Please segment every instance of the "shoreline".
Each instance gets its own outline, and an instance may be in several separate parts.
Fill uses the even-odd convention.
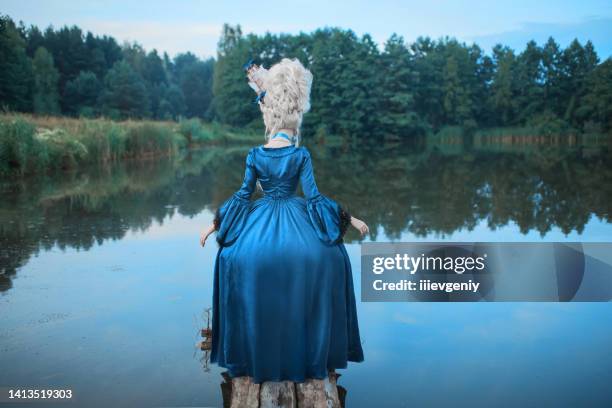
[[[125,161],[144,160],[176,156],[182,151],[216,145],[243,143],[251,143],[257,140],[258,136],[252,132],[232,129],[225,125],[193,119],[181,120],[177,122],[167,121],[136,120],[116,121],[104,118],[87,119],[56,116],[39,116],[17,113],[0,113],[0,178],[8,179],[40,174],[79,169],[96,164],[107,165]]]
[[[60,116],[40,116],[24,113],[0,113],[0,179],[7,180],[86,168],[94,164],[105,166],[130,161],[143,161],[176,156],[180,153],[209,146],[230,145],[259,145],[263,137],[253,128],[235,128],[216,122],[206,122],[196,118],[175,121],[131,120],[118,121],[105,118],[76,118]],[[581,146],[591,148],[612,147],[612,135],[605,133],[572,131],[548,134],[544,128],[522,127],[466,129],[455,126],[447,126],[435,131],[416,137],[400,137],[382,140],[386,146],[417,145],[427,150],[437,150],[445,154],[461,154],[468,150],[482,150],[502,152],[527,153],[544,148],[577,148]],[[345,149],[354,145],[350,135],[316,134],[311,137],[313,144],[328,147],[341,147]]]

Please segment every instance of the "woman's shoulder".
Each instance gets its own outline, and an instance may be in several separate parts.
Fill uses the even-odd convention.
[[[310,157],[310,152],[307,147],[303,146],[300,146],[295,149],[304,157]]]

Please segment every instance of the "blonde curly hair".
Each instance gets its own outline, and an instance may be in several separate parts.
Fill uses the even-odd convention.
[[[281,129],[293,129],[295,133],[293,143],[299,145],[299,131],[304,113],[308,112],[310,108],[310,94],[313,77],[311,72],[303,66],[297,58],[284,58],[279,62],[273,65],[265,75],[263,86],[266,92],[263,102],[259,104],[266,129],[266,140],[276,133]]]

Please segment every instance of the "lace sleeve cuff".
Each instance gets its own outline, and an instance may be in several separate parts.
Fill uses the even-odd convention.
[[[217,232],[217,241],[222,246],[226,246],[230,245],[237,239],[248,216],[249,210],[251,205],[250,201],[235,194],[224,203],[216,211],[213,223]]]
[[[340,217],[340,234],[342,238],[346,233],[350,224],[351,220],[351,216],[349,212],[345,208],[341,207],[339,213]]]
[[[343,209],[337,202],[322,195],[308,200],[307,207],[310,220],[320,239],[325,243],[330,245],[337,244],[341,242],[350,222],[350,215],[347,210]]]
[[[215,217],[214,215],[213,223],[215,231],[218,231],[220,226],[221,220],[220,208],[217,208],[216,212],[215,210]]]

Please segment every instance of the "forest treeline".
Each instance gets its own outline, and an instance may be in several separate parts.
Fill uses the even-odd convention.
[[[242,65],[251,58],[267,67],[283,57],[297,57],[313,72],[312,111],[304,118],[303,133],[367,138],[406,137],[447,126],[484,127],[531,126],[561,132],[567,130],[612,131],[612,58],[600,60],[591,42],[583,44],[576,40],[563,49],[552,37],[542,46],[532,41],[520,52],[498,44],[489,55],[477,45],[463,43],[451,38],[419,38],[411,44],[394,33],[381,49],[369,35],[357,36],[353,31],[336,28],[323,28],[310,33],[245,35],[239,26],[224,25],[216,57],[203,60],[191,53],[183,53],[171,58],[154,50],[147,51],[135,43],[118,44],[114,38],[86,33],[76,26],[41,30],[34,26],[16,25],[8,15],[0,18],[0,100],[4,110],[89,117],[168,119],[198,117],[240,127],[262,129],[261,116],[253,100],[255,95],[246,84]]]
[[[161,57],[155,49],[148,52],[136,43],[127,43],[120,45],[111,36],[96,36],[75,26],[56,29],[50,27],[42,31],[36,26],[25,27],[22,23],[18,26],[7,16],[1,16],[0,21],[0,101],[4,108],[13,111],[43,114],[93,117],[102,115],[115,119],[133,118],[170,119],[176,120],[180,117],[195,117],[210,118],[210,106],[212,98],[212,76],[214,59],[201,60],[192,53],[181,54],[172,59],[165,53]]]

